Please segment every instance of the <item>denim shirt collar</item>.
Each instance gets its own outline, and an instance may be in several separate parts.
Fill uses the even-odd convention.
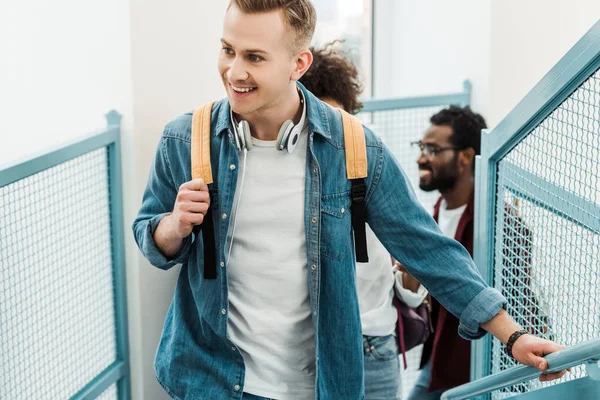
[[[307,103],[307,110],[309,131],[322,136],[327,139],[331,139],[329,116],[326,110],[327,105],[319,100],[299,82],[297,82],[297,86],[302,90]],[[227,98],[224,98],[217,103],[219,107],[215,128],[214,135],[218,136],[224,132],[233,129],[230,120],[230,104]]]

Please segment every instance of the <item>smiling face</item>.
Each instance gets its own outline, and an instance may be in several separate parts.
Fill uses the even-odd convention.
[[[417,160],[419,171],[419,186],[422,190],[427,191],[439,190],[441,192],[447,191],[455,186],[460,174],[463,170],[459,162],[459,150],[452,150],[450,149],[427,156],[422,152]],[[450,140],[453,132],[451,126],[431,125],[422,138],[421,144],[430,146],[435,149],[454,147]]]
[[[246,14],[232,4],[226,12],[223,26],[222,47],[218,61],[218,69],[225,87],[230,104],[234,113],[243,116],[260,114],[264,111],[277,108],[287,96],[295,94],[295,81],[305,72],[313,58],[307,48],[294,53],[294,34],[285,24],[282,10]]]

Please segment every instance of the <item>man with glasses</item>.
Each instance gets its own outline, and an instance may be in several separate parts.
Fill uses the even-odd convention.
[[[475,156],[480,154],[480,144],[481,132],[486,126],[484,118],[467,107],[451,106],[430,117],[431,124],[420,141],[411,144],[421,152],[417,160],[420,178],[419,186],[423,191],[439,190],[441,196],[434,207],[434,217],[443,233],[458,240],[473,256],[474,207],[474,180]],[[424,345],[420,366],[422,371],[408,400],[422,400],[439,399],[444,391],[469,381],[470,369],[470,342],[457,335],[459,320],[440,304],[436,299],[432,298],[432,320],[434,327],[434,333]],[[514,242],[519,240],[518,254],[513,254],[514,258],[520,261],[523,273],[518,277],[504,277],[529,286],[532,241],[530,232],[518,216],[514,207],[507,205],[506,211],[511,217],[508,223],[513,237],[508,239]],[[517,321],[524,327],[529,327],[539,311],[535,297],[532,293],[503,293],[509,300],[509,310],[524,310],[525,297],[532,303],[525,310],[529,317]],[[419,282],[406,272],[402,278],[405,288],[416,292],[420,286]]]
[[[482,116],[471,111],[469,107],[451,106],[430,117],[431,124],[420,141],[410,144],[421,152],[417,160],[420,178],[419,185],[422,190],[427,191],[439,190],[441,196],[434,207],[434,217],[443,233],[458,240],[472,255],[473,236],[474,186],[474,171],[475,155],[480,153],[480,132],[487,126]],[[432,298],[432,320],[434,327],[434,333],[424,345],[420,367],[423,369],[409,399],[439,399],[443,391],[469,381],[470,363],[470,342],[457,335],[459,320],[444,308],[436,299]],[[406,288],[415,291],[421,286],[416,279],[405,272],[403,282]]]

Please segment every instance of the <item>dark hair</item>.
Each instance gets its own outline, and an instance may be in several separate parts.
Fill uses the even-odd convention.
[[[358,70],[344,52],[335,48],[335,43],[342,43],[339,41],[335,41],[327,44],[322,48],[310,48],[313,55],[313,61],[311,65],[304,75],[300,79],[301,83],[318,98],[330,98],[341,104],[348,113],[355,114],[362,108],[362,104],[359,99],[363,89],[358,79]]]
[[[484,118],[479,114],[473,112],[469,106],[464,107],[451,106],[442,110],[431,117],[430,120],[431,124],[441,126],[448,126],[452,128],[452,134],[449,140],[452,145],[462,148],[473,148],[476,155],[480,155],[481,139],[481,130],[487,128]]]

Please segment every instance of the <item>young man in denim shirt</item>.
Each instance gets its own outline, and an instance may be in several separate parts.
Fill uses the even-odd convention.
[[[179,262],[183,265],[155,359],[156,376],[169,395],[177,399],[362,399],[364,395],[362,338],[356,290],[354,245],[343,133],[340,113],[314,97],[296,82],[309,67],[313,58],[308,48],[317,19],[310,0],[232,0],[225,16],[218,67],[228,96],[212,107],[210,147],[213,184],[191,178],[190,151],[191,112],[166,125],[156,153],[141,208],[133,227],[138,246],[153,265],[166,270]],[[501,308],[507,303],[502,295],[485,284],[463,246],[441,234],[432,218],[419,205],[399,165],[376,136],[365,127],[368,163],[366,221],[384,245],[449,311],[461,318],[460,334],[472,340],[489,331],[504,342],[519,328]],[[559,345],[525,334],[514,343],[513,354],[519,361],[545,369],[541,355],[560,349]],[[216,279],[204,279],[203,273],[215,265],[204,265],[203,232],[196,233],[194,226],[201,226],[208,211],[214,223]],[[282,126],[291,120],[297,136],[293,143],[277,141]]]

